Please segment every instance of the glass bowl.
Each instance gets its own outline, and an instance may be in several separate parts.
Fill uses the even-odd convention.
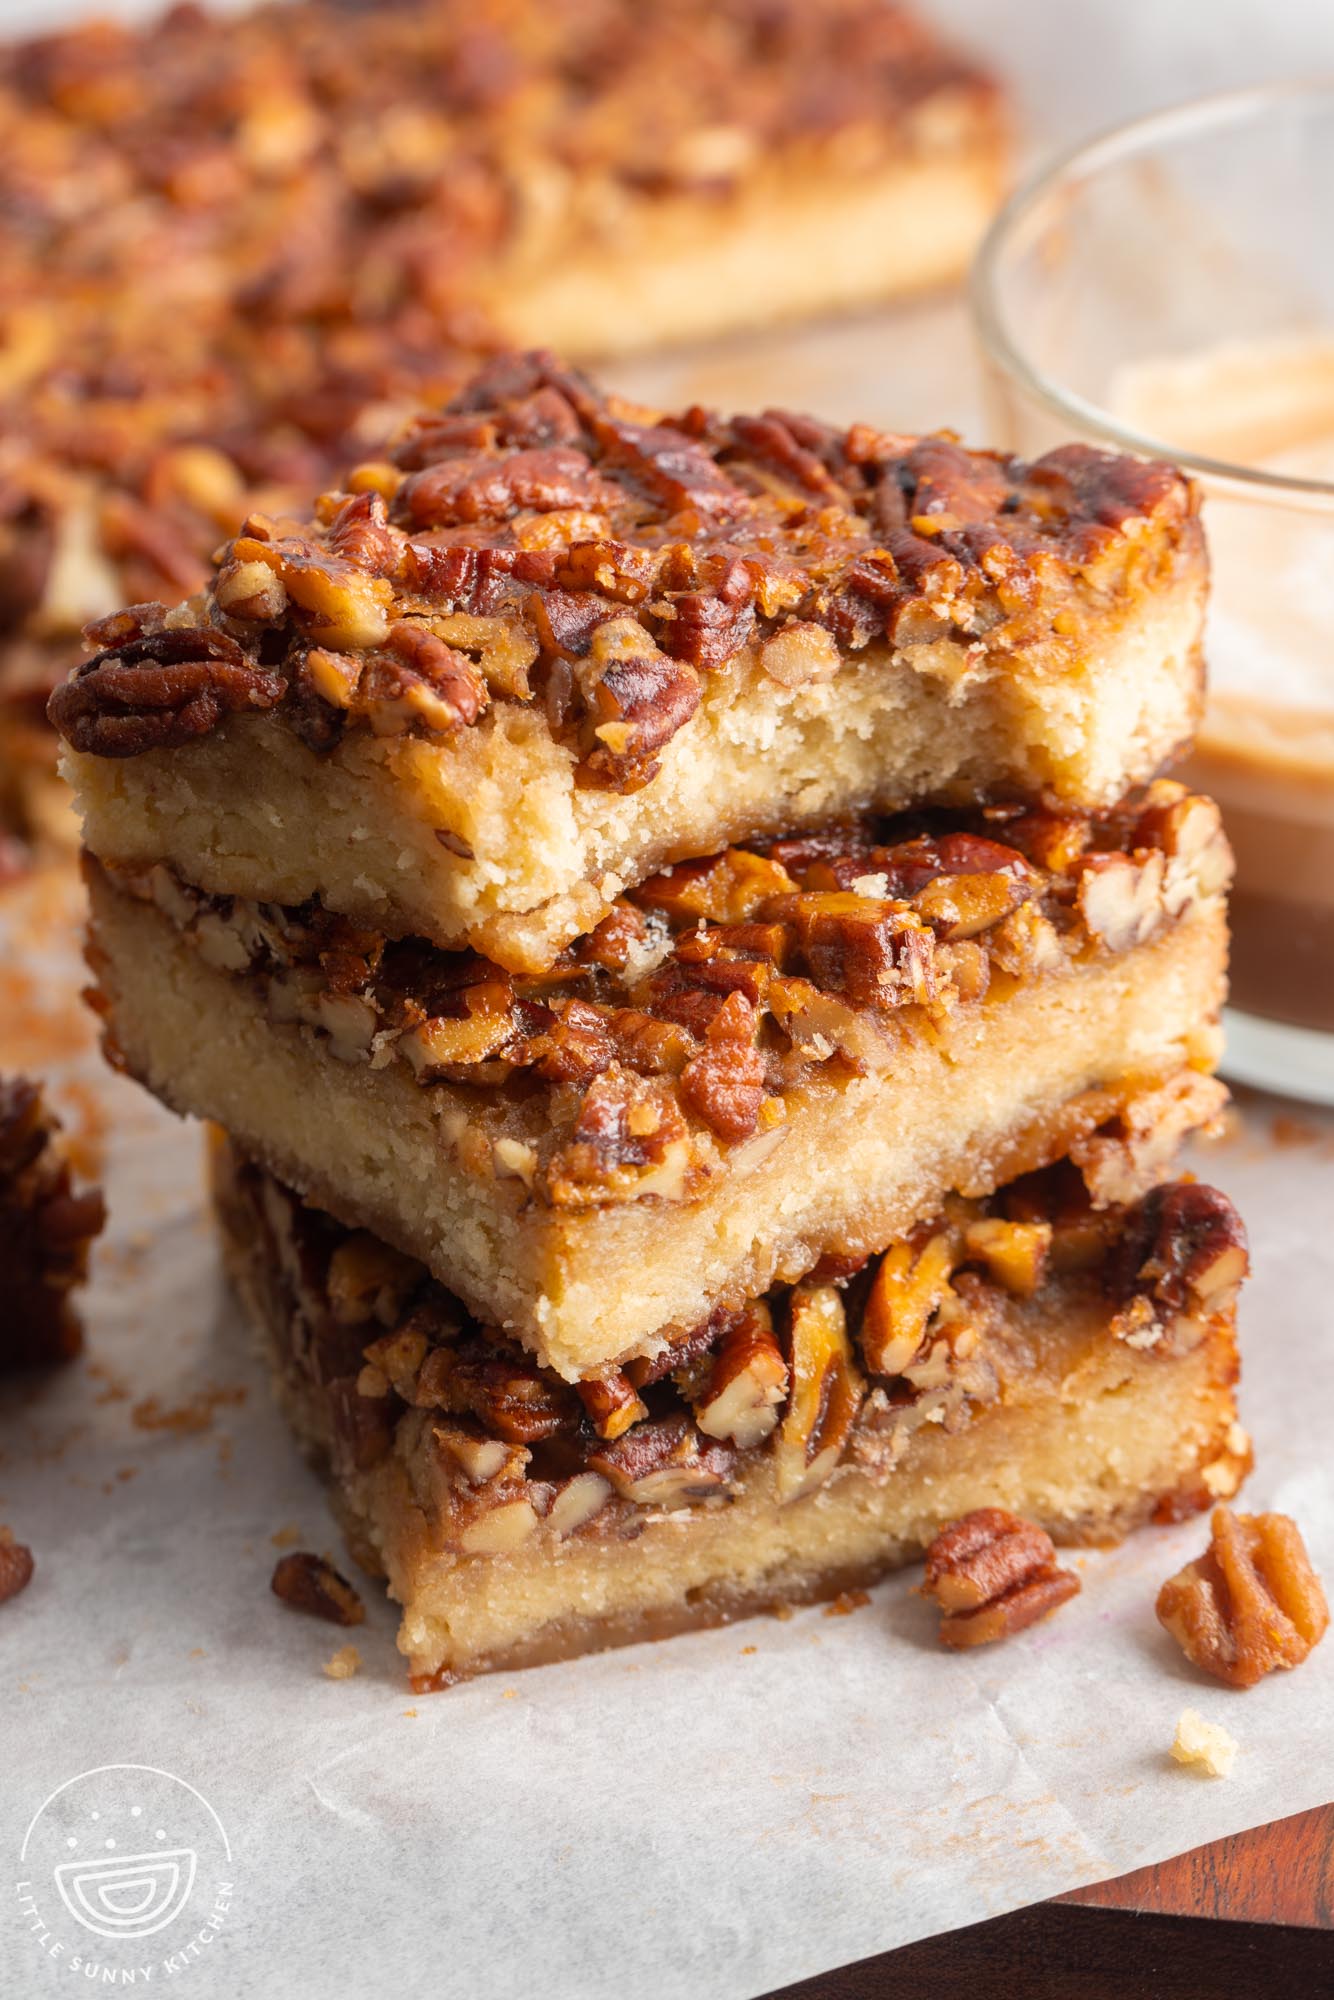
[[[1017,191],[995,222],[973,268],[972,299],[993,422],[1003,443],[1029,457],[1073,436],[1111,448],[1174,459],[1200,481],[1214,572],[1206,645],[1211,686],[1203,730],[1182,775],[1219,800],[1238,859],[1226,1071],[1237,1079],[1334,1103],[1334,200],[1334,78],[1230,92],[1139,120],[1066,154]]]

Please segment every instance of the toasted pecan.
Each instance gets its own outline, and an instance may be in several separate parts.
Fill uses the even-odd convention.
[[[1211,1516],[1211,1541],[1204,1552],[1161,1586],[1156,1605],[1157,1616],[1192,1663],[1213,1677],[1235,1687],[1248,1688],[1276,1669],[1289,1669],[1303,1662],[1328,1628],[1329,1612],[1322,1584],[1312,1566],[1297,1524],[1283,1514],[1238,1515],[1220,1505]]]
[[[1052,1539],[1044,1530],[996,1506],[977,1509],[943,1528],[928,1548],[922,1594],[933,1599],[943,1612],[938,1638],[949,1649],[965,1649],[1009,1637],[1046,1617],[1081,1590],[1078,1576],[1057,1567]]]
[[[148,750],[177,747],[209,733],[227,713],[270,710],[282,699],[286,684],[280,676],[252,662],[229,635],[203,626],[150,631],[93,656],[50,695],[48,718],[76,750],[107,757],[137,756]]]

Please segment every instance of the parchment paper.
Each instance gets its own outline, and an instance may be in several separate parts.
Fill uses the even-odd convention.
[[[851,1617],[810,1611],[413,1698],[393,1646],[394,1611],[369,1587],[367,1624],[349,1635],[286,1612],[269,1593],[275,1541],[342,1554],[324,1496],[280,1425],[221,1284],[201,1200],[200,1137],[101,1067],[75,997],[74,889],[10,895],[0,913],[0,1064],[50,1072],[85,1153],[103,1152],[113,1220],[96,1262],[86,1359],[20,1397],[0,1389],[0,1518],[36,1550],[35,1582],[0,1613],[0,1851],[15,1887],[0,1894],[0,1992],[71,1992],[73,1954],[124,1968],[125,1950],[78,1930],[20,1854],[28,1824],[56,1786],[107,1763],[156,1766],[199,1789],[227,1829],[233,1890],[224,1926],[173,1972],[146,1938],[137,1983],[226,1996],[412,1994],[472,2000],[738,2000],[940,1930],[975,1921],[1334,1797],[1334,1639],[1298,1670],[1238,1696],[1195,1676],[1152,1616],[1157,1584],[1205,1541],[1203,1522],[1144,1534],[1119,1551],[1075,1555],[1084,1593],[1048,1624],[1003,1647],[949,1660],[935,1647],[933,1615],[896,1579]],[[1295,1514],[1319,1568],[1334,1579],[1334,1121],[1251,1097],[1225,1137],[1193,1162],[1232,1193],[1251,1225],[1255,1270],[1243,1304],[1243,1409],[1259,1462],[1244,1502]],[[1316,7],[1260,6],[1239,0],[1200,10],[1073,0],[1054,36],[1048,6],[949,3],[941,11],[1023,79],[1030,130],[1051,137],[1200,88],[1314,63],[1334,24]],[[651,399],[801,407],[901,428],[953,424],[975,438],[987,431],[963,313],[956,303],[615,370],[618,385]],[[1184,1705],[1226,1725],[1242,1746],[1230,1780],[1205,1780],[1169,1762],[1167,1747]],[[335,1682],[321,1666],[348,1636],[363,1655],[360,1675]]]
[[[845,1618],[818,1609],[413,1698],[403,1681],[390,1606],[369,1586],[367,1625],[349,1633],[288,1613],[268,1591],[278,1541],[343,1555],[323,1494],[282,1429],[221,1284],[201,1200],[201,1136],[100,1065],[78,1007],[73,891],[12,899],[0,918],[0,1064],[46,1068],[84,1152],[104,1148],[112,1227],[97,1256],[86,1359],[39,1386],[0,1392],[0,1516],[37,1554],[34,1583],[0,1611],[0,1853],[17,1888],[0,1910],[0,1992],[69,1992],[71,1953],[119,1966],[118,1952],[63,1920],[64,1958],[41,1952],[16,1885],[34,1876],[18,1855],[27,1823],[55,1786],[112,1762],[163,1768],[203,1792],[231,1839],[232,1907],[208,1952],[175,1974],[209,1996],[415,1994],[482,2000],[530,1992],[554,2000],[737,2000],[920,1936],[980,1919],[1334,1797],[1334,1640],[1299,1669],[1239,1696],[1195,1676],[1154,1621],[1156,1586],[1206,1539],[1202,1521],[1144,1534],[1119,1551],[1076,1554],[1084,1591],[1049,1624],[977,1656],[942,1657],[930,1612],[899,1578]],[[1328,1434],[1334,1403],[1334,1125],[1255,1098],[1195,1164],[1230,1191],[1252,1227],[1256,1271],[1245,1296],[1243,1413],[1259,1457],[1245,1502],[1292,1512],[1325,1574],[1334,1579],[1334,1484]],[[1167,1748],[1184,1705],[1224,1723],[1242,1744],[1233,1777],[1208,1781],[1169,1762]],[[330,1681],[321,1666],[350,1637],[364,1660],[356,1678]]]

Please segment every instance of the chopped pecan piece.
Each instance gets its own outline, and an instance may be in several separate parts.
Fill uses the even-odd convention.
[[[569,1144],[553,1158],[546,1179],[551,1199],[560,1204],[580,1204],[626,1188],[678,1197],[689,1167],[688,1129],[675,1102],[664,1086],[634,1077],[618,1077],[614,1073],[598,1075],[588,1087]]]
[[[17,1541],[8,1527],[0,1527],[0,1605],[11,1599],[25,1589],[32,1579],[35,1567],[31,1549]]]
[[[678,1085],[682,1103],[697,1114],[726,1143],[735,1143],[755,1133],[765,1093],[764,1064],[755,1043],[757,1023],[753,1007],[740,991],[731,992],[707,1030],[705,1048],[684,1067]]]
[[[572,1391],[556,1378],[524,1359],[491,1357],[484,1353],[455,1355],[439,1348],[432,1357],[441,1363],[439,1377],[428,1386],[432,1401],[448,1411],[475,1416],[485,1430],[510,1442],[525,1445],[574,1429],[578,1420],[578,1405]],[[419,1396],[427,1392],[427,1384],[419,1384]]]
[[[664,913],[674,922],[682,925],[703,919],[711,923],[740,924],[747,922],[770,898],[794,893],[798,884],[779,862],[746,849],[729,847],[713,858],[676,864],[647,881],[635,893],[635,901]]]
[[[1108,1273],[1109,1290],[1122,1301],[1112,1329],[1132,1347],[1155,1346],[1171,1328],[1185,1329],[1191,1323],[1230,1309],[1249,1267],[1245,1229],[1234,1207],[1218,1190],[1191,1181],[1152,1190],[1127,1218]]]
[[[741,1450],[760,1443],[776,1427],[788,1384],[788,1370],[773,1331],[772,1315],[763,1299],[744,1308],[726,1327],[711,1363],[704,1389],[694,1404],[697,1425],[708,1436],[730,1440]]]
[[[1041,1283],[1053,1234],[1052,1224],[1045,1220],[1026,1222],[1008,1220],[1000,1217],[984,1217],[967,1223],[964,1234],[964,1246],[967,1257],[984,1265],[989,1274],[1016,1297],[1031,1297]]]
[[[474,663],[423,625],[405,620],[391,626],[381,649],[367,656],[348,705],[364,715],[376,735],[395,735],[418,729],[434,734],[448,734],[475,721],[487,703],[486,689]],[[326,654],[311,654],[311,660],[336,657]],[[319,691],[332,699],[322,684]]]
[[[641,1505],[672,1509],[687,1506],[725,1489],[736,1454],[722,1443],[703,1440],[691,1418],[683,1414],[638,1424],[620,1438],[600,1446],[588,1455],[588,1467],[604,1476],[621,1497]]]
[[[841,1295],[832,1285],[805,1285],[796,1287],[790,1300],[790,1355],[791,1387],[787,1411],[773,1445],[776,1490],[780,1502],[791,1502],[819,1488],[835,1472],[866,1394],[866,1385],[854,1363]]]
[[[354,1626],[364,1621],[364,1606],[353,1586],[324,1559],[310,1552],[300,1551],[283,1556],[276,1565],[271,1582],[273,1593],[290,1608],[344,1626]]]
[[[470,1555],[508,1555],[523,1544],[538,1528],[539,1516],[531,1501],[521,1493],[484,1510],[461,1531],[459,1546]]]
[[[1165,861],[1160,851],[1150,850],[1143,854],[1100,853],[1087,856],[1078,877],[1077,904],[1088,932],[1112,951],[1121,952],[1147,940],[1158,929],[1166,914],[1164,898]]]
[[[854,1006],[894,1006],[912,1003],[927,1004],[936,997],[932,933],[916,914],[898,902],[841,891],[808,891],[792,897],[779,896],[765,906],[766,915],[792,924],[812,978],[822,988],[847,997]]]
[[[411,1291],[420,1284],[421,1267],[368,1232],[358,1231],[342,1240],[332,1253],[326,1278],[326,1289],[334,1318],[343,1325],[355,1325],[377,1320],[384,1326],[393,1323]]]
[[[1227,1089],[1216,1077],[1186,1069],[1155,1089],[1139,1088],[1115,1114],[1087,1137],[1072,1142],[1069,1155],[1081,1173],[1093,1201],[1099,1206],[1132,1203],[1161,1181],[1187,1133],[1210,1126],[1227,1103]]]
[[[337,1465],[365,1471],[380,1463],[391,1449],[394,1435],[394,1407],[387,1393],[387,1381],[382,1393],[378,1385],[364,1384],[367,1372],[364,1368],[359,1374],[330,1378],[326,1384],[333,1427],[333,1458]]]
[[[267,711],[279,704],[287,689],[282,677],[248,659],[236,641],[221,631],[205,627],[186,627],[149,632],[87,659],[51,696],[48,706],[49,721],[76,750],[104,757],[132,757],[153,749],[179,746],[212,731],[227,713]]]
[[[841,663],[837,646],[828,631],[816,624],[804,621],[793,621],[780,628],[761,648],[760,661],[763,671],[778,684],[789,688],[818,684],[831,679],[837,674]]]
[[[1078,1577],[1056,1566],[1053,1542],[1047,1532],[998,1507],[977,1509],[943,1528],[928,1548],[922,1594],[935,1600],[943,1614],[938,1638],[947,1648],[964,1649],[1007,1637],[1044,1618],[1081,1590]]]
[[[1238,1515],[1219,1505],[1211,1516],[1211,1541],[1205,1552],[1162,1585],[1156,1604],[1157,1616],[1193,1664],[1230,1686],[1249,1688],[1276,1668],[1289,1669],[1301,1663],[1324,1635],[1330,1618],[1321,1581],[1313,1569],[1299,1529],[1289,1517],[1280,1514]]]
[[[865,1365],[874,1374],[894,1376],[904,1373],[919,1352],[931,1321],[950,1290],[950,1279],[961,1255],[957,1232],[948,1228],[932,1234],[923,1245],[908,1239],[893,1244],[880,1260],[863,1312],[861,1343]]]
[[[654,757],[693,716],[702,697],[702,684],[694,668],[659,651],[636,620],[612,619],[595,627],[589,649],[586,687],[591,717],[591,746],[580,769],[614,790],[631,791],[647,783],[659,767]]]
[[[588,1418],[600,1438],[610,1441],[620,1437],[649,1413],[626,1375],[616,1372],[608,1376],[583,1380],[576,1384],[576,1390]]]
[[[338,556],[375,576],[393,576],[402,560],[402,541],[400,535],[389,526],[385,500],[379,492],[367,491],[349,497],[338,510],[329,528],[329,545]]]
[[[673,657],[704,671],[715,670],[743,649],[754,629],[755,611],[750,599],[751,584],[742,564],[733,565],[733,573],[739,572],[740,589],[723,586],[714,595],[684,591],[672,601],[672,616],[661,633],[662,647]]]

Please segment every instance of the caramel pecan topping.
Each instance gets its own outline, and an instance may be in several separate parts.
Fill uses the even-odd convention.
[[[950,638],[1003,656],[1057,629],[1069,600],[1091,587],[1103,602],[1120,574],[1164,558],[1163,542],[1196,535],[1193,493],[1177,473],[1070,445],[1033,464],[965,450],[950,438],[898,438],[858,426],[846,432],[783,411],[725,419],[695,407],[669,419],[633,409],[544,353],[493,362],[443,409],[410,421],[384,457],[356,470],[301,531],[257,513],[226,549],[215,586],[191,607],[200,632],[232,638],[261,679],[245,702],[268,707],[279,660],[284,717],[318,750],[338,737],[310,726],[309,687],[356,726],[428,732],[474,724],[484,705],[480,698],[406,704],[397,678],[376,679],[386,633],[413,629],[459,653],[497,700],[538,703],[575,754],[580,783],[620,792],[646,785],[718,674],[752,654],[775,689],[821,681],[874,639],[904,648]],[[963,940],[1013,910],[1027,895],[1023,871],[1003,882],[983,853],[976,866],[932,864],[959,881],[936,889],[928,920],[943,941]],[[1116,939],[1145,921],[1163,884],[1095,862],[1084,889],[1091,923]],[[897,969],[897,956],[868,913],[834,910],[829,920],[867,933],[836,948],[866,966],[850,976],[862,987]],[[81,728],[80,746],[116,755],[151,746],[148,735]],[[502,674],[493,660],[500,633],[521,661]],[[80,724],[68,696],[52,713],[67,734]],[[1142,530],[1152,522],[1164,532],[1146,554]]]
[[[1205,1552],[1161,1586],[1156,1615],[1194,1665],[1230,1686],[1251,1687],[1274,1669],[1298,1666],[1325,1634],[1330,1619],[1325,1594],[1295,1522],[1282,1514],[1239,1515],[1220,1505],[1211,1516],[1211,1541]]]
[[[938,1534],[928,1549],[922,1594],[933,1599],[943,1614],[939,1631],[940,1642],[950,1649],[963,1649],[1005,1638],[1046,1617],[1080,1590],[1078,1577],[1057,1567],[1052,1539],[1045,1531],[998,1507],[979,1508],[950,1524]]]
[[[46,1107],[40,1087],[26,1078],[0,1078],[0,1368],[45,1365],[67,1359],[78,1351],[82,1334],[71,1296],[86,1275],[91,1244],[103,1227],[106,1211],[98,1188],[79,1189],[57,1139],[58,1122]]]
[[[25,1589],[32,1579],[35,1567],[31,1549],[17,1541],[8,1527],[0,1526],[0,1604],[12,1599]]]
[[[301,1551],[284,1555],[276,1565],[271,1582],[273,1593],[290,1608],[344,1626],[357,1625],[364,1621],[364,1607],[355,1589],[324,1559],[310,1552]]]

